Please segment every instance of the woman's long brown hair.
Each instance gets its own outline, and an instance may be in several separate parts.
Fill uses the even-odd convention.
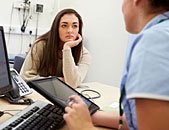
[[[43,55],[41,59],[40,60],[40,66],[37,71],[40,72],[45,72],[45,75],[43,76],[55,76],[57,71],[58,57],[59,43],[60,41],[59,34],[58,30],[61,17],[66,14],[73,14],[78,18],[79,22],[79,32],[78,32],[82,37],[82,28],[83,24],[81,16],[73,9],[65,9],[61,11],[56,15],[56,16],[52,24],[50,31],[49,31],[41,36],[39,37],[34,45],[40,41],[43,40],[47,43],[46,44],[43,48]],[[71,49],[76,66],[79,61],[82,49],[82,42],[76,46],[72,48]],[[34,57],[33,53],[31,53],[32,59],[34,59]],[[35,47],[37,46],[32,46]]]

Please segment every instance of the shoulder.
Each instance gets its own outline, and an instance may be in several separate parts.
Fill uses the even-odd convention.
[[[46,45],[46,41],[42,40],[38,41],[35,41],[32,47],[32,51],[43,51],[43,50]]]
[[[142,37],[142,41],[143,39],[146,44],[148,42],[149,44],[158,43],[160,44],[165,43],[169,40],[169,20],[166,20],[166,23],[165,21],[155,25],[144,31],[143,30]]]
[[[148,29],[144,31],[140,34],[140,38],[137,44],[139,44],[136,47],[137,52],[149,54],[146,52],[151,52],[151,54],[153,54],[160,53],[165,55],[169,55],[169,43],[168,45],[169,37],[169,22],[168,24],[168,25],[167,25],[162,22],[163,23],[160,23],[151,27]],[[163,53],[167,53],[165,54]]]
[[[35,41],[33,45],[33,46],[40,47],[44,47],[46,45],[46,41],[45,40],[41,40],[39,41]]]
[[[169,77],[168,73],[169,73],[169,43],[168,44],[169,38],[169,24],[167,25],[163,23],[154,26],[144,31],[135,48],[132,55],[130,68],[126,84],[127,97],[130,98],[140,97],[141,98],[164,99],[169,98],[169,80],[168,82]]]

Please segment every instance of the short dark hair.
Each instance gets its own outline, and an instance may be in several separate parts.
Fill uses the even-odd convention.
[[[150,1],[150,5],[154,8],[159,8],[163,9],[167,11],[169,11],[169,0],[148,0]]]

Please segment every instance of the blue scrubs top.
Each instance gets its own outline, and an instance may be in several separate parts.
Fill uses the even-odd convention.
[[[150,21],[139,34],[135,35],[129,43],[130,45],[128,49],[127,61],[126,64],[124,74],[122,78],[121,85],[121,91],[124,86],[125,88],[125,94],[122,102],[124,111],[125,113],[130,130],[137,130],[137,122],[135,106],[135,98],[140,98],[155,99],[169,101],[169,11],[157,16]]]

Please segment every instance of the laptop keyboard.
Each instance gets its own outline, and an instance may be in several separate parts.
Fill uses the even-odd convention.
[[[38,101],[35,102],[35,103],[29,106],[20,112],[16,114],[12,117],[0,125],[0,130],[51,130],[55,129],[56,130],[60,128],[64,125],[64,121],[63,117],[64,111],[61,107],[44,102]]]

